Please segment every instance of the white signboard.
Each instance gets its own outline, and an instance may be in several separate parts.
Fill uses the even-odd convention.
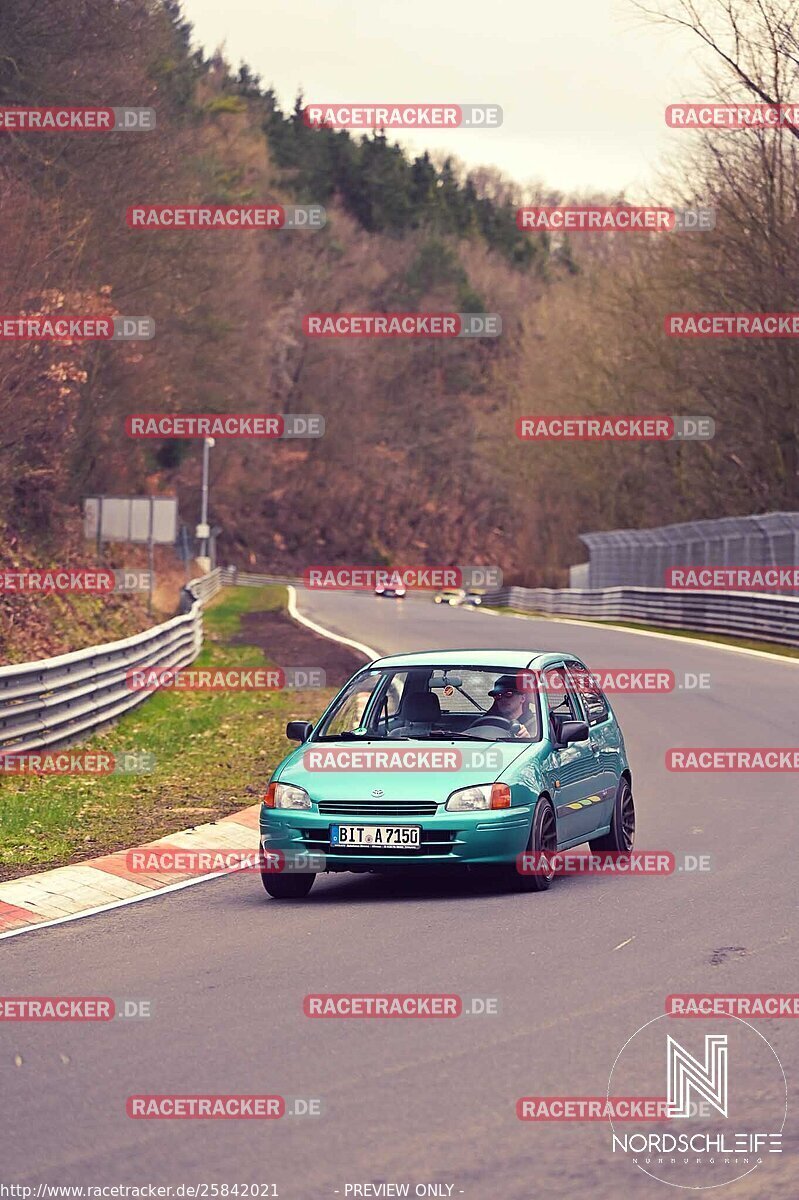
[[[172,544],[176,541],[178,528],[177,497],[122,497],[100,496],[84,498],[84,534],[87,539],[109,542],[128,542],[146,544],[151,541],[155,544]]]

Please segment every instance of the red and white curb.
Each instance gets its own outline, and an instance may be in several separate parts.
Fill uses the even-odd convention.
[[[253,853],[257,852],[260,804],[256,804],[219,820],[180,831],[144,845],[74,864],[0,883],[0,940],[16,936],[31,929],[56,925],[137,902],[159,894],[175,891],[233,872],[238,868],[198,875],[194,872],[169,871],[149,872],[131,871],[128,866],[129,856],[138,851],[173,849],[188,850],[223,850]],[[298,612],[296,588],[288,585],[288,612],[292,618],[324,637],[360,650],[370,661],[379,657],[378,652],[363,644],[326,629]]]
[[[93,859],[0,883],[0,940],[18,935],[33,928],[51,926],[146,899],[153,895],[178,890],[231,872],[221,871],[200,875],[186,871],[131,871],[128,864],[132,850],[127,849]],[[134,849],[139,851],[190,850],[220,850],[254,854],[258,848],[259,805],[255,804],[220,820],[177,832]]]

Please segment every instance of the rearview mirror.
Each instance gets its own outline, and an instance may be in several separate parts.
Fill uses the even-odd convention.
[[[429,688],[432,690],[441,690],[448,686],[459,688],[463,686],[463,680],[459,675],[447,672],[433,672],[429,682]]]
[[[562,747],[572,743],[586,741],[589,737],[589,729],[587,723],[580,721],[566,721],[561,725],[559,737],[559,742]]]
[[[287,723],[286,728],[286,735],[288,739],[303,743],[308,740],[313,729],[312,723],[306,721],[296,720],[292,720]]]

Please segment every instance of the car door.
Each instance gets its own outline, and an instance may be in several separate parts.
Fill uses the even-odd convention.
[[[557,745],[556,728],[565,721],[584,721],[585,717],[579,696],[562,662],[546,668],[546,685],[544,691],[544,708],[547,715],[550,750],[544,764],[556,809],[558,824],[558,839],[561,844],[578,842],[581,836],[595,828],[597,823],[589,808],[599,801],[599,770],[597,758],[589,741],[574,742],[562,748]]]
[[[595,791],[600,800],[593,800],[591,806],[587,806],[583,814],[586,819],[584,832],[589,833],[610,823],[621,770],[620,737],[619,729],[606,698],[599,684],[580,660],[566,660],[566,668],[575,691],[579,697],[585,720],[589,727],[589,746],[596,765]]]

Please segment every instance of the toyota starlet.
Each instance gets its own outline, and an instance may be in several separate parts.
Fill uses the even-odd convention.
[[[547,868],[525,873],[519,863],[588,842],[592,850],[627,852],[633,847],[635,824],[632,779],[621,730],[608,700],[584,663],[571,653],[478,650],[405,653],[372,661],[349,680],[316,723],[289,721],[286,736],[301,743],[276,768],[261,806],[260,831],[263,885],[270,896],[285,899],[306,897],[319,870],[369,872],[453,866],[492,869],[519,890],[539,891],[548,888],[555,873]]]

